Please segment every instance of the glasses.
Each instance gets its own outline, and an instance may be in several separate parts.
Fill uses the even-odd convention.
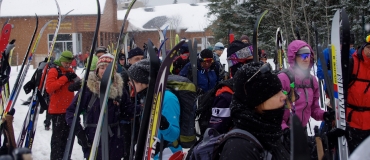
[[[212,58],[201,58],[200,60],[201,62],[212,63],[214,62],[214,59]]]
[[[75,58],[71,57],[73,58],[63,56],[62,54],[61,57],[66,58],[68,60],[73,60]]]
[[[310,53],[306,53],[302,54],[297,54],[303,59],[305,59],[310,57]]]
[[[264,65],[260,67],[258,71],[254,74],[252,74],[254,75],[247,80],[247,83],[252,80],[253,76],[254,77],[260,72],[263,74],[268,73],[266,72],[271,72],[272,68],[270,64],[269,63],[265,63]]]

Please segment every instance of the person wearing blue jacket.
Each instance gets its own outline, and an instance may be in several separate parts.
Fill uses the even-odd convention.
[[[174,153],[178,151],[182,151],[181,145],[173,146],[173,142],[179,138],[180,134],[180,106],[178,98],[170,90],[166,90],[164,94],[164,99],[163,99],[161,120],[160,124],[158,138],[162,141],[164,138],[164,145],[162,153],[163,159],[168,159]],[[135,88],[137,92],[138,98],[145,99],[145,97],[149,83],[150,63],[148,59],[144,59],[131,65],[128,71],[131,76],[130,82]],[[155,159],[159,159],[159,153],[160,145],[161,144],[157,143],[157,147]]]
[[[205,50],[202,50],[198,57],[197,68],[197,86],[199,90],[198,94],[199,93],[204,93],[211,89],[215,87],[221,77],[219,77],[219,68],[220,66],[215,63],[212,50],[207,49],[203,49]],[[185,77],[186,77],[191,80],[193,80],[192,75],[191,61],[184,66],[184,68],[180,71],[179,75]]]
[[[332,68],[330,60],[331,60],[331,57],[329,57],[330,55],[329,56],[329,51],[332,51],[328,48],[327,48],[323,50],[322,54],[324,54],[325,62],[327,66],[328,72],[328,76],[329,74],[330,79],[332,79],[332,75],[331,68]],[[324,74],[322,68],[321,60],[319,59],[318,58],[317,67],[317,76],[319,80],[324,80]],[[356,51],[355,48],[351,47],[350,50],[350,57],[352,57],[353,53]],[[324,81],[324,89],[326,92],[326,86]]]

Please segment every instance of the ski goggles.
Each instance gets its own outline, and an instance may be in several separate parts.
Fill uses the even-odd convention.
[[[261,66],[257,72],[252,75],[252,77],[250,77],[247,81],[247,83],[252,80],[253,76],[254,77],[259,73],[264,74],[268,72],[271,72],[272,68],[270,64],[269,63],[265,63],[265,64]]]
[[[214,61],[214,59],[212,58],[200,58],[200,62],[213,63]]]
[[[310,57],[310,53],[304,53],[302,54],[298,54],[298,56],[299,56],[303,59],[309,58]]]

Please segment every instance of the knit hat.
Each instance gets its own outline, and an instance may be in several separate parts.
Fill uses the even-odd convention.
[[[365,42],[364,46],[369,45],[370,45],[370,35],[369,35],[365,38]]]
[[[181,54],[185,53],[189,53],[189,50],[188,45],[189,44],[185,43],[180,47],[179,53]]]
[[[220,42],[217,42],[214,47],[214,50],[223,50],[224,49],[224,45]]]
[[[199,53],[200,58],[213,58],[213,52],[212,51],[208,49],[203,49],[205,50],[202,50],[200,54]]]
[[[145,84],[149,84],[150,72],[150,64],[149,59],[144,59],[140,61],[139,61],[136,63],[135,63],[129,67],[128,71],[131,76],[129,77],[132,78],[134,81]]]
[[[311,52],[309,48],[310,47],[305,46],[301,48],[300,48],[297,53],[298,54],[303,54],[307,53],[310,54]]]
[[[240,39],[240,41],[244,40],[248,40],[249,44],[250,43],[250,39],[249,38],[247,35],[242,35]]]
[[[114,60],[114,56],[109,53],[107,53],[99,57],[98,62],[97,60],[96,68],[98,68],[103,65],[107,65],[113,61]]]
[[[129,59],[135,56],[142,55],[144,55],[144,51],[138,47],[137,47],[133,49],[131,49],[128,53],[128,57],[127,58]]]
[[[73,61],[74,58],[72,52],[71,52],[67,50],[63,52],[62,53],[59,59],[60,62],[69,62],[69,63]]]
[[[247,109],[253,109],[278,93],[282,91],[282,85],[277,75],[271,73],[271,67],[269,63],[266,63],[264,67],[270,68],[270,71],[266,71],[264,74],[263,71],[258,72],[258,70],[265,64],[261,62],[253,62],[245,65],[240,68],[236,73],[234,77],[234,87],[233,89],[234,93],[232,101],[238,101],[235,103],[241,103],[245,105]],[[253,76],[257,71],[258,73],[253,77]],[[249,78],[251,80],[248,82]]]
[[[238,40],[236,40],[232,42],[227,49],[227,57],[230,57],[231,55],[231,54],[235,53],[240,50],[246,47],[248,47],[248,45]]]
[[[125,58],[125,54],[121,53],[119,53],[119,58],[120,60],[124,60]]]
[[[107,48],[105,46],[101,46],[97,48],[96,47],[95,54],[102,53],[107,53]]]

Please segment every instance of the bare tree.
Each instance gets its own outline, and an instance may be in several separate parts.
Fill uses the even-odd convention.
[[[178,15],[175,15],[171,17],[168,19],[168,23],[171,25],[174,30],[176,30],[176,32],[179,32],[181,28],[179,28],[182,21],[182,19],[181,15],[177,14]]]
[[[147,5],[149,1],[150,0],[141,0],[145,8],[146,6],[147,8]]]

